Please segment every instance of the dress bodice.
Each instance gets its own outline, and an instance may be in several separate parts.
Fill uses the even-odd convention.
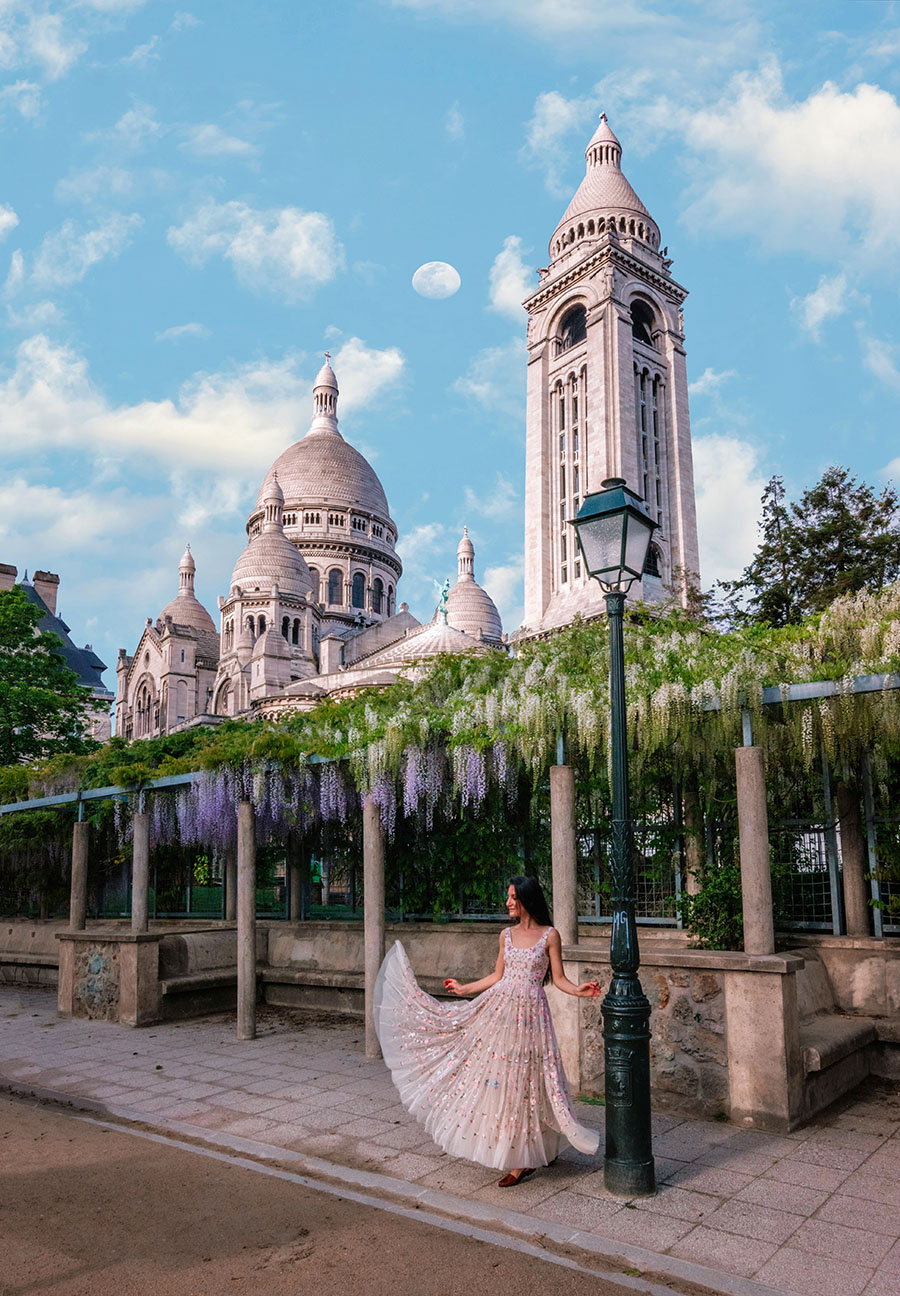
[[[504,967],[503,982],[517,986],[538,989],[542,986],[549,962],[546,946],[547,939],[552,928],[548,928],[533,946],[526,948],[517,948],[511,941],[511,929],[507,928],[505,932]]]

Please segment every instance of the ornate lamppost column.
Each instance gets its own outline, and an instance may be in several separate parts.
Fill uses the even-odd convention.
[[[612,918],[610,953],[612,980],[602,1005],[605,1068],[606,1132],[604,1175],[607,1190],[622,1196],[648,1195],[656,1192],[652,1146],[650,1097],[649,1030],[650,1005],[638,978],[639,953],[635,913],[636,888],[633,832],[629,804],[623,622],[626,594],[634,580],[641,578],[654,523],[644,510],[643,501],[626,487],[622,478],[604,480],[602,491],[586,497],[573,523],[587,571],[605,591],[610,633],[610,669],[612,832],[611,850]]]

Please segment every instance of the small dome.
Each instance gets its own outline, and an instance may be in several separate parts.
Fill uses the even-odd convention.
[[[195,560],[193,558],[190,548],[190,544],[188,544],[179,564],[179,570],[195,572],[196,568]]]
[[[190,550],[190,544],[186,549],[179,562],[179,592],[163,609],[158,619],[164,623],[168,616],[178,625],[189,627],[200,636],[207,637],[211,635],[217,638],[217,629],[210,615],[194,594],[194,580],[196,565]],[[203,647],[207,650],[211,650],[211,643],[207,640]]]
[[[335,373],[330,363],[330,354],[326,352],[326,359],[317,376],[314,384],[314,388],[323,387],[328,387],[333,388],[337,393],[338,389],[338,385]]]
[[[278,479],[277,471],[273,471],[268,479],[263,485],[260,492],[260,497],[263,503],[279,504],[284,505],[284,495]]]
[[[474,556],[474,547],[472,542],[468,535],[468,528],[464,525],[464,532],[457,549],[457,558],[465,556]]]
[[[477,638],[479,631],[485,640],[500,641],[503,632],[501,619],[495,604],[488,593],[472,579],[465,581],[460,581],[448,591],[447,609],[448,621],[451,627]]]
[[[238,585],[246,594],[258,590],[269,593],[274,581],[282,593],[295,597],[308,595],[312,589],[312,580],[308,566],[302,555],[277,527],[263,530],[249,542],[238,559],[231,578],[231,587]]]

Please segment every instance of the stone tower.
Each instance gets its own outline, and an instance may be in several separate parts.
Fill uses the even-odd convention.
[[[620,169],[621,146],[603,114],[586,151],[586,174],[550,241],[550,267],[541,270],[538,288],[524,303],[528,316],[528,354],[525,525],[525,625],[532,632],[566,624],[578,614],[592,616],[604,608],[600,586],[584,575],[570,522],[586,494],[599,490],[605,477],[621,477],[644,499],[658,524],[643,580],[631,595],[659,601],[670,590],[684,597],[685,577],[697,579],[699,570],[682,309],[687,292],[673,278],[657,225]]]

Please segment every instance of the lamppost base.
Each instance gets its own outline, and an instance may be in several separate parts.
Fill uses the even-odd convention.
[[[653,1158],[645,1162],[618,1161],[607,1158],[604,1164],[604,1179],[606,1190],[618,1196],[629,1197],[654,1195],[656,1191],[655,1171]]]

